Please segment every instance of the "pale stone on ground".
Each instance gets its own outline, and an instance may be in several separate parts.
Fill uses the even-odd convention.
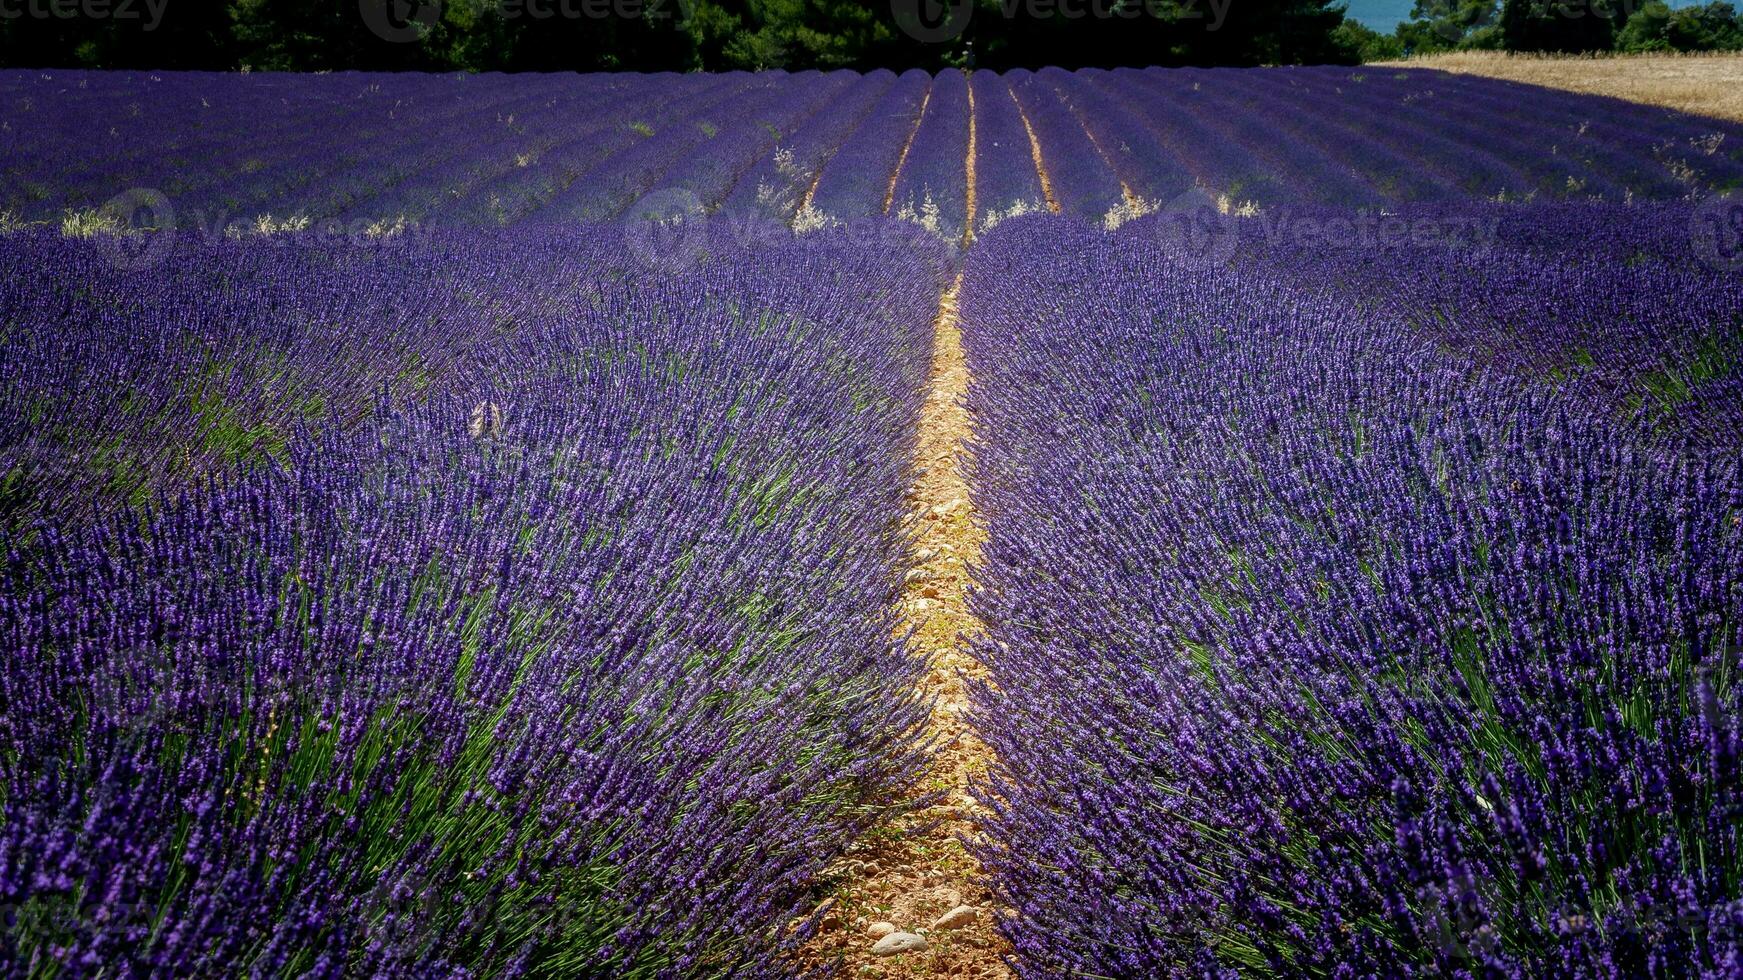
[[[873,954],[879,956],[890,956],[926,950],[928,945],[925,937],[915,934],[898,932],[887,936],[877,942],[872,949]]]
[[[971,906],[959,905],[934,921],[931,927],[933,931],[947,931],[963,928],[974,923],[979,917],[978,910]]]

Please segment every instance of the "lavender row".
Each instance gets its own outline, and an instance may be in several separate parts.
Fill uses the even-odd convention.
[[[716,102],[710,115],[681,115],[657,127],[641,123],[631,127],[639,138],[572,182],[564,193],[526,219],[536,224],[571,224],[612,220],[660,186],[663,177],[686,160],[705,155],[735,121],[740,126],[756,126],[752,120],[765,112],[777,112],[789,90],[766,79],[757,79]]]
[[[968,99],[972,87],[987,135],[977,179],[977,212],[1000,216],[1042,200],[1027,131],[1061,170],[1053,192],[1065,211],[1104,220],[1168,204],[1188,192],[1207,194],[1231,209],[1325,206],[1376,210],[1416,203],[1472,200],[1656,200],[1695,197],[1743,188],[1743,130],[1734,124],[1587,96],[1420,70],[1295,68],[1098,70],[924,75],[782,73],[699,76],[437,76],[345,74],[304,77],[69,72],[0,74],[0,95],[14,124],[0,134],[4,224],[61,221],[135,187],[160,191],[183,219],[198,213],[206,223],[263,219],[268,228],[327,219],[460,225],[568,224],[642,213],[636,202],[682,195],[700,210],[761,211],[788,221],[811,194],[808,226],[890,213],[909,216],[945,237],[960,236],[966,217]]]
[[[1047,210],[1047,202],[1022,112],[1004,79],[991,71],[979,71],[971,75],[971,86],[975,94],[976,233],[989,228],[1005,218]]]
[[[1669,199],[1708,189],[1729,190],[1743,185],[1743,132],[1734,124],[1691,117],[1653,107],[1436,72],[1314,68],[1274,70],[1135,69],[1079,73],[1080,78],[1140,116],[1153,136],[1170,149],[1199,187],[1261,206],[1287,204],[1371,206],[1377,203],[1472,198]]]
[[[237,465],[281,458],[299,429],[360,417],[377,398],[409,399],[445,382],[472,349],[526,312],[541,285],[505,262],[489,292],[467,289],[479,249],[464,241],[387,239],[344,247],[308,235],[249,241],[184,235],[174,242],[145,235],[147,248],[171,248],[161,260],[128,272],[120,243],[109,239],[76,240],[43,231],[0,236],[0,306],[7,322],[0,371],[0,530],[39,520],[73,524]],[[415,258],[429,262],[430,275],[408,279],[402,263]]]
[[[709,241],[702,264],[653,279],[621,273],[635,240],[597,228],[585,234],[518,233],[426,242],[402,261],[449,274],[455,305],[398,303],[389,280],[301,263],[261,242],[181,242],[170,291],[132,303],[98,275],[100,245],[47,238],[30,243],[67,278],[72,318],[100,311],[120,351],[84,339],[62,352],[47,339],[0,349],[7,378],[27,378],[19,358],[90,360],[89,384],[106,384],[128,355],[160,368],[125,376],[145,403],[182,411],[214,357],[279,367],[282,388],[359,408],[327,425],[297,427],[274,450],[75,524],[43,516],[5,533],[0,580],[0,781],[0,901],[9,910],[0,959],[30,973],[387,975],[528,974],[659,976],[784,974],[816,897],[806,890],[830,860],[876,824],[916,770],[926,706],[912,695],[919,668],[892,638],[903,547],[901,477],[928,363],[930,314],[944,256],[916,233],[875,244],[828,231],[776,244]],[[355,371],[351,358],[392,370],[406,345],[430,359],[420,385]],[[490,302],[524,275],[546,286],[513,310]],[[219,327],[202,318],[281,300],[278,312]],[[192,312],[171,330],[150,323],[178,299]],[[307,326],[347,312],[348,339]]]
[[[1090,83],[1088,73],[1065,73],[1049,69],[1040,73],[1036,78],[1053,87],[1083,128],[1113,176],[1138,199],[1153,202],[1168,201],[1194,183],[1193,177],[1184,170],[1178,153],[1162,141],[1134,115],[1135,109],[1124,100],[1108,97]]]
[[[748,120],[734,120],[734,125],[709,142],[706,153],[690,158],[662,177],[658,185],[665,191],[677,190],[691,197],[704,212],[719,212],[733,189],[754,179],[749,176],[763,160],[772,160],[778,148],[791,145],[800,131],[808,129],[827,106],[843,99],[851,88],[862,82],[859,75],[845,70],[822,75],[797,75],[783,89],[781,101],[759,117]]]
[[[1666,449],[1664,431],[1409,322],[1344,279],[1352,263],[1296,252],[1297,268],[1207,264],[1157,217],[1130,223],[1113,236],[1061,219],[1027,218],[998,227],[967,258],[962,309],[978,434],[971,483],[990,535],[973,602],[989,628],[976,652],[991,671],[974,716],[999,761],[981,792],[991,807],[979,853],[1012,917],[1004,923],[1024,975],[1732,976],[1743,962],[1743,769],[1743,476],[1734,453]]]
[[[944,72],[933,80],[925,108],[894,178],[889,215],[920,224],[945,240],[961,240],[967,220],[966,171],[971,106],[969,82],[961,72]]]
[[[1037,73],[1014,71],[1006,75],[1010,88],[1035,134],[1042,166],[1050,175],[1053,194],[1062,211],[1085,220],[1098,221],[1121,205],[1123,194],[1119,179],[1103,160],[1100,151],[1058,89],[1058,80],[1070,74],[1050,67]]]
[[[1721,260],[1722,232],[1731,206],[1719,200],[1703,205],[1565,203],[1530,207],[1450,205],[1410,208],[1382,217],[1357,218],[1318,210],[1286,212],[1226,223],[1242,243],[1240,262],[1297,273],[1311,283],[1332,283],[1446,345],[1531,381],[1587,399],[1610,415],[1658,429],[1672,445],[1688,440],[1706,452],[1734,452],[1743,445],[1743,403],[1733,395],[1743,378],[1743,280]]]
[[[893,212],[891,197],[894,183],[923,114],[929,109],[932,80],[925,72],[915,69],[903,73],[876,104],[862,125],[843,142],[839,150],[825,165],[818,176],[811,206],[821,215],[842,219],[858,216],[877,216]]]
[[[624,158],[633,157],[643,143],[663,132],[668,134],[733,103],[751,88],[753,80],[742,76],[725,79],[720,85],[697,89],[652,106],[630,97],[605,119],[591,118],[586,126],[565,134],[564,139],[505,174],[496,175],[468,193],[439,215],[452,215],[454,222],[465,227],[473,224],[512,225],[524,220],[551,225],[551,215],[564,215],[566,203],[583,195]]]
[[[877,70],[867,75],[863,84],[847,86],[837,98],[829,100],[812,122],[781,141],[736,184],[722,209],[730,213],[749,214],[790,223],[800,209],[807,205],[825,167],[834,157],[845,141],[863,126],[896,82],[895,73]]]
[[[565,92],[560,83],[505,85],[502,80],[344,75],[260,79],[208,74],[57,73],[49,77],[16,72],[7,78],[17,88],[21,75],[38,83],[13,102],[30,108],[17,119],[20,136],[8,156],[14,193],[2,207],[26,218],[55,218],[62,211],[94,207],[128,187],[152,187],[167,195],[182,211],[250,218],[259,213],[290,214],[299,189],[343,182],[342,174],[361,171],[364,188],[379,193],[404,171],[398,169],[408,145],[425,152],[471,141],[452,126],[503,120],[543,104]],[[130,99],[109,110],[87,104],[92,93],[124,87]],[[605,86],[591,79],[568,88],[596,105]],[[38,188],[45,174],[55,174],[54,182]]]

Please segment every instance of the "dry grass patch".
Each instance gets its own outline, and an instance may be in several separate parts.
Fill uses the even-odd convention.
[[[1472,74],[1590,94],[1615,97],[1701,115],[1743,122],[1743,53],[1556,56],[1497,52],[1453,52],[1419,57],[1380,65],[1432,68],[1455,73]]]

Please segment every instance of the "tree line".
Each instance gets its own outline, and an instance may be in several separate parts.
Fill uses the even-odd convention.
[[[1355,62],[1358,52],[1339,29],[1345,18],[1337,0],[603,0],[0,0],[0,63],[7,66],[225,70],[706,71],[745,69],[1015,67]]]
[[[1350,21],[1338,28],[1340,43],[1357,50],[1361,60],[1370,61],[1457,50],[1494,50],[1559,53],[1597,53],[1702,52],[1743,50],[1743,23],[1734,4],[1721,0],[1673,9],[1662,0],[1415,0],[1411,19],[1389,34],[1382,34]]]
[[[1239,65],[1358,62],[1461,49],[1569,52],[1743,50],[1743,25],[1730,1],[1673,9],[1660,0],[1415,0],[1412,19],[1385,35],[1346,18],[1339,0],[314,0],[0,0],[0,66],[231,70],[620,71],[712,71],[746,69],[1105,67],[1124,65]]]

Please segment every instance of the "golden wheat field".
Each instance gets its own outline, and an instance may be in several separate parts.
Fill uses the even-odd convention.
[[[1493,51],[1472,51],[1431,55],[1386,63],[1390,65],[1433,68],[1455,73],[1479,75],[1590,94],[1616,97],[1729,120],[1743,120],[1743,53],[1569,56],[1528,54]]]

